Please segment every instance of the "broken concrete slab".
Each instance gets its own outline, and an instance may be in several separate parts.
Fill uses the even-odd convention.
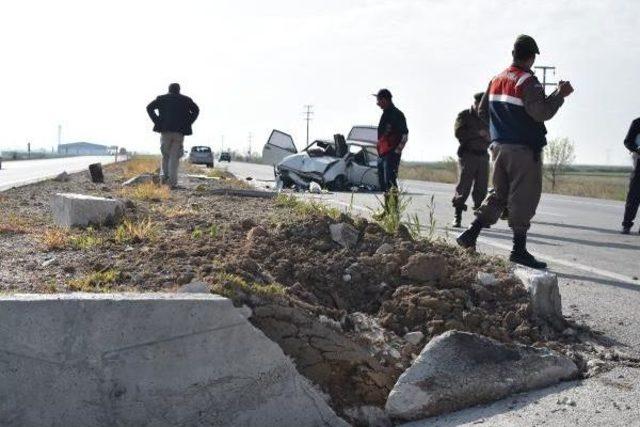
[[[442,256],[438,255],[423,253],[417,253],[410,256],[406,265],[401,268],[401,275],[406,278],[422,282],[439,280],[441,278],[446,274],[446,261]]]
[[[219,425],[346,426],[309,382],[301,376],[279,347],[249,323],[231,301],[215,295],[193,294],[76,294],[38,295],[32,294],[0,297],[0,398],[0,423],[15,425],[55,425],[76,426],[99,425]]]
[[[124,214],[124,204],[121,200],[110,199],[80,194],[66,193],[58,193],[53,197],[52,204],[53,215],[55,224],[62,227],[72,227],[77,226],[84,227],[90,225],[110,225],[115,224],[121,219]]]
[[[53,181],[60,182],[66,182],[70,181],[70,175],[65,171],[62,172],[55,177],[54,176]]]
[[[514,273],[518,279],[520,279],[526,287],[530,296],[532,310],[534,315],[549,322],[559,330],[563,330],[566,326],[566,322],[562,314],[562,306],[561,297],[559,289],[557,275],[544,271],[522,268],[517,268]]]
[[[407,421],[425,418],[500,399],[515,393],[548,386],[561,381],[574,378],[578,372],[577,366],[569,359],[550,350],[519,345],[506,345],[492,339],[479,335],[465,332],[449,331],[431,340],[411,366],[400,377],[389,395],[385,408],[388,414],[394,419]]]
[[[356,246],[360,238],[360,232],[356,228],[351,225],[347,223],[339,223],[329,225],[331,237],[333,241],[348,249],[352,248]]]
[[[420,331],[416,331],[412,332],[409,332],[404,335],[404,339],[408,342],[414,345],[418,345],[424,338],[424,334]]]
[[[153,183],[158,184],[160,183],[160,179],[159,175],[153,174],[142,174],[131,178],[123,183],[122,187],[134,186],[146,183]]]

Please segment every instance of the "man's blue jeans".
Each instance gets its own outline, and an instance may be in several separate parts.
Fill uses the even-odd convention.
[[[398,187],[397,181],[397,177],[401,154],[396,153],[394,149],[388,153],[378,158],[378,175],[380,187],[383,192],[387,192],[392,187]]]

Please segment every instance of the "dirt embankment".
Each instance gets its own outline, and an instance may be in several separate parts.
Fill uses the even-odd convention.
[[[0,194],[0,286],[3,291],[41,292],[96,291],[174,291],[180,286],[196,280],[254,310],[250,320],[294,359],[299,370],[330,395],[332,406],[343,415],[346,409],[366,405],[382,406],[395,382],[432,336],[454,329],[475,332],[507,342],[549,346],[572,357],[586,373],[587,367],[582,356],[595,348],[583,338],[591,333],[573,324],[573,334],[562,333],[532,316],[526,291],[502,260],[466,252],[439,241],[415,241],[405,233],[391,236],[374,223],[328,210],[300,207],[299,202],[284,195],[274,200],[216,195],[214,190],[225,186],[244,186],[223,174],[214,174],[217,179],[184,179],[185,188],[171,193],[145,187],[123,191],[120,186],[128,172],[126,164],[106,167],[106,185],[93,185],[85,174],[75,174],[69,182],[49,181]],[[74,192],[129,199],[125,223],[113,228],[104,227],[86,230],[61,230],[53,227],[48,203],[56,192]],[[359,232],[356,245],[348,249],[332,240],[330,225],[345,222]],[[496,282],[489,286],[479,283],[478,272],[491,274]]]

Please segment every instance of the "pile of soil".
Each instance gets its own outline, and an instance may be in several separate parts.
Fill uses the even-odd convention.
[[[250,320],[294,359],[300,372],[322,388],[331,398],[330,403],[343,416],[349,408],[371,405],[382,407],[393,385],[431,337],[452,329],[479,333],[503,341],[550,347],[571,356],[586,375],[589,371],[584,355],[597,348],[593,334],[582,326],[566,324],[567,330],[557,330],[532,315],[526,291],[502,260],[460,250],[441,241],[413,240],[405,230],[391,236],[375,223],[345,215],[330,217],[318,212],[301,214],[287,203],[272,199],[213,194],[216,188],[245,186],[231,179],[183,179],[184,188],[171,193],[169,201],[131,200],[125,216],[131,221],[149,220],[157,231],[152,238],[123,242],[115,238],[114,228],[102,227],[90,232],[100,242],[81,249],[70,246],[51,251],[43,242],[43,235],[53,227],[48,203],[57,192],[72,192],[122,198],[120,184],[125,180],[122,164],[105,167],[106,184],[91,184],[87,174],[74,174],[69,182],[48,181],[1,193],[0,218],[5,218],[4,228],[0,222],[0,291],[65,292],[76,289],[78,281],[104,271],[112,272],[110,281],[85,280],[84,291],[174,291],[180,286],[196,280],[207,283],[213,291],[231,297],[236,305],[247,305],[254,311]],[[330,225],[344,223],[358,231],[359,238],[354,247],[346,248],[332,240]],[[490,274],[494,278],[489,286],[477,280],[478,273]],[[7,227],[6,218],[21,227]],[[82,235],[88,232],[74,229],[71,234]]]

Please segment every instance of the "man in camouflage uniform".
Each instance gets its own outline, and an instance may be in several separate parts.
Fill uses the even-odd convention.
[[[487,151],[490,141],[488,125],[478,116],[478,108],[484,92],[474,94],[474,104],[468,109],[464,110],[458,114],[454,127],[455,137],[459,140],[458,157],[458,181],[452,202],[455,212],[452,227],[461,227],[462,212],[467,209],[466,200],[471,192],[475,210],[479,208],[487,193],[489,174],[489,156]]]

